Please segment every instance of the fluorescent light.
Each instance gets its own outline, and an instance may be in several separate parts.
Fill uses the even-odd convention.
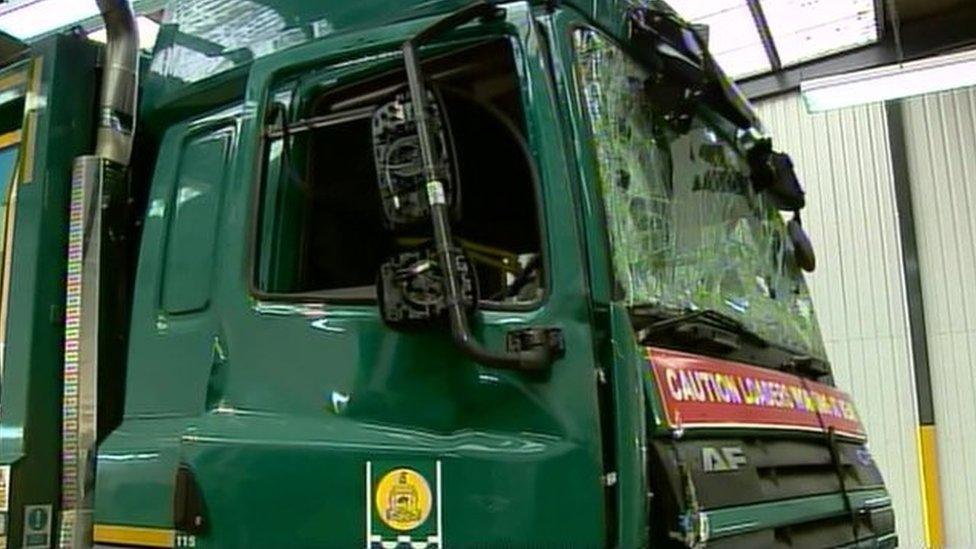
[[[682,17],[690,21],[698,22],[701,18],[706,17],[741,6],[745,5],[745,0],[667,0],[667,4],[673,8]]]
[[[11,3],[0,8],[0,30],[22,40],[26,40],[70,25],[77,22],[99,15],[99,11],[95,0],[19,0]]]
[[[159,24],[145,16],[140,16],[136,19],[139,33],[140,49],[152,49],[155,44],[159,29]],[[87,35],[89,39],[105,44],[107,37],[105,29],[102,28],[91,32]]]
[[[849,106],[894,99],[976,85],[976,50],[928,58],[911,62],[801,82],[801,92],[809,112],[817,112]]]

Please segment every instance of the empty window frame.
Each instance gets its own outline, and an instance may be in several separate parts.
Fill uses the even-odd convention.
[[[265,144],[266,163],[257,241],[256,286],[259,293],[288,297],[365,301],[375,300],[375,285],[381,264],[394,253],[423,244],[432,238],[428,224],[392,231],[385,222],[373,143],[372,114],[406,89],[405,71],[398,70],[312,89],[308,97],[291,98],[303,105],[289,124],[268,122],[282,130]],[[544,277],[540,231],[537,176],[527,141],[520,89],[511,45],[505,40],[495,40],[443,55],[424,64],[429,86],[443,110],[456,162],[459,208],[453,227],[456,240],[475,267],[481,301],[498,303],[531,303],[542,297]]]

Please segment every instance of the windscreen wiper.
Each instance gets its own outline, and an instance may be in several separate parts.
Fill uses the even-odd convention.
[[[700,345],[721,352],[731,352],[740,349],[744,340],[754,346],[764,348],[769,346],[767,340],[750,330],[741,322],[727,315],[711,309],[689,310],[675,314],[656,307],[633,307],[630,314],[636,318],[664,318],[639,327],[637,333],[638,341],[643,344],[661,340],[665,334],[670,338],[684,343]]]
[[[726,355],[742,350],[741,356],[749,356],[750,360],[785,372],[820,381],[828,380],[831,372],[829,363],[822,359],[797,352],[770,342],[745,326],[742,322],[728,315],[712,309],[695,310],[681,309],[668,309],[657,306],[645,305],[630,307],[630,313],[639,343],[643,345],[656,344],[665,346],[677,344],[678,348],[686,348]],[[741,349],[744,343],[748,345],[749,349]]]

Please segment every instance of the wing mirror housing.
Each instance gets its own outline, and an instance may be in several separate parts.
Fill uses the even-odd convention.
[[[786,227],[796,265],[808,273],[816,269],[816,255],[810,239],[802,225],[800,212],[805,206],[805,192],[800,183],[790,155],[773,150],[771,139],[765,138],[753,140],[749,136],[746,156],[750,169],[750,175],[754,189],[768,198],[776,208],[782,211],[793,211],[794,215]]]
[[[787,224],[787,232],[792,245],[793,255],[797,265],[806,272],[813,272],[816,267],[816,255],[811,240],[802,226],[799,213],[796,213],[793,218]]]
[[[399,329],[418,329],[434,324],[443,324],[448,315],[444,275],[439,263],[438,253],[435,247],[427,246],[402,252],[392,257],[381,266],[377,291],[382,318],[387,325]],[[473,312],[478,301],[478,285],[475,278],[475,270],[461,251],[456,249],[452,257],[454,261],[454,270],[459,280],[460,297],[465,314],[469,315]]]
[[[419,132],[417,126],[419,117],[409,91],[404,90],[374,110],[371,124],[374,159],[383,211],[387,226],[392,229],[410,227],[425,222],[429,223],[430,209],[426,195],[426,184]],[[430,131],[431,145],[434,149],[434,168],[436,177],[442,184],[445,202],[452,218],[459,217],[461,201],[456,158],[445,109],[434,90],[425,89],[426,100],[424,104],[426,123]]]
[[[455,183],[458,179],[455,155],[446,110],[433,89],[424,88],[425,101],[413,101],[408,90],[401,91],[375,109],[371,122],[373,150],[380,198],[386,226],[395,232],[412,232],[431,221],[431,203],[427,196],[427,180],[418,121],[423,118],[428,131],[434,179],[441,183],[441,199],[449,217],[455,219],[460,217],[460,187]],[[381,265],[377,286],[381,314],[387,325],[399,329],[418,329],[432,324],[443,323],[448,314],[444,270],[437,248],[428,244],[411,249],[398,251]],[[470,314],[478,301],[475,272],[461,249],[454,247],[450,256],[458,282],[459,296],[465,314]],[[424,116],[416,110],[419,102]]]
[[[505,350],[488,349],[474,337],[469,325],[469,317],[477,302],[475,272],[453,239],[451,220],[457,214],[460,200],[454,159],[445,112],[429,88],[420,60],[419,48],[436,36],[473,20],[496,21],[504,11],[488,2],[476,2],[440,19],[401,45],[408,83],[407,93],[375,112],[373,122],[374,148],[383,207],[390,227],[395,230],[424,220],[429,223],[433,244],[425,250],[401,252],[382,266],[378,282],[382,314],[385,322],[393,328],[411,324],[425,325],[434,320],[446,319],[455,347],[471,360],[490,367],[533,372],[547,371],[562,351],[559,338],[550,337],[550,331],[544,328],[529,328],[517,337],[510,337]]]
[[[799,181],[791,158],[788,154],[773,151],[771,140],[767,138],[754,143],[747,153],[747,160],[749,164],[752,183],[756,191],[763,193],[769,198],[778,209],[785,211],[799,211],[805,207],[805,192]]]

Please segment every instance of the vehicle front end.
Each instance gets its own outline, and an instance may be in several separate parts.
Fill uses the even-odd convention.
[[[891,501],[867,445],[867,436],[851,396],[836,388],[803,272],[815,269],[815,255],[800,218],[805,199],[788,156],[774,151],[773,143],[747,103],[715,64],[699,34],[663,4],[627,8],[623,34],[565,15],[562,24],[574,70],[568,80],[579,91],[580,141],[593,143],[591,165],[580,170],[594,182],[591,196],[602,205],[592,239],[605,242],[615,375],[627,377],[627,367],[637,368],[643,376],[647,423],[646,461],[651,546],[768,547],[897,546]],[[601,253],[591,253],[591,263],[600,265]]]

